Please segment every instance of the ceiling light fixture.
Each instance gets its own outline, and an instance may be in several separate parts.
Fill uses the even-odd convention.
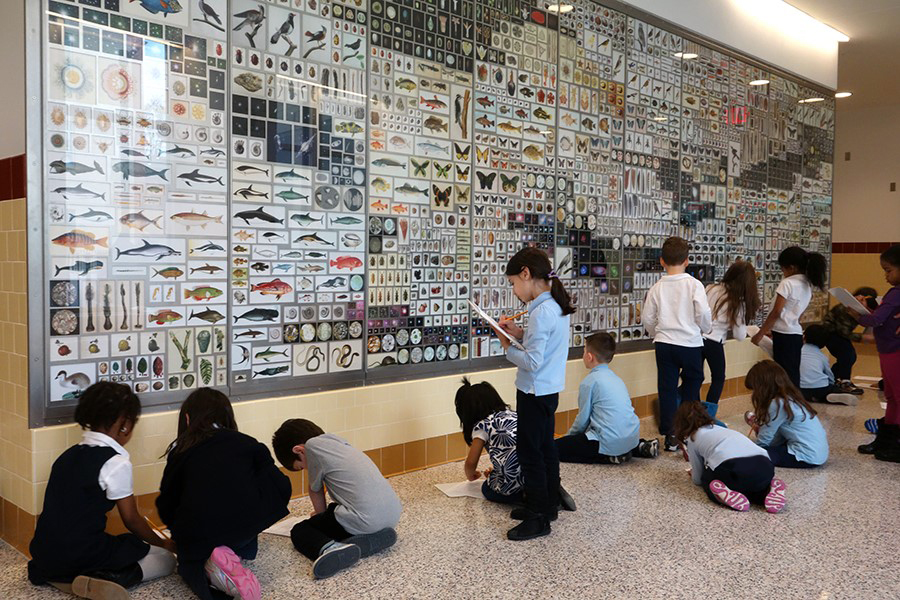
[[[813,103],[817,102],[824,101],[824,97],[810,97],[812,98],[802,99],[797,102],[799,103]]]
[[[751,86],[759,86],[768,85],[771,81],[767,79],[757,79],[749,82],[750,87]]]
[[[845,98],[849,97],[853,95],[852,92],[847,91],[843,91],[841,92],[836,92],[834,96],[836,98]]]
[[[564,14],[570,12],[574,10],[574,5],[566,3],[561,3],[557,4],[549,4],[547,7],[547,11],[553,13]]]
[[[680,59],[687,60],[696,59],[698,56],[698,54],[689,52],[676,52],[673,56],[677,58],[682,58]]]

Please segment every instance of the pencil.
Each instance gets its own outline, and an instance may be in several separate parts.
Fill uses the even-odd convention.
[[[170,539],[170,536],[169,536],[155,524],[153,522],[148,516],[144,516],[144,518],[154,531],[158,534],[164,539]]]
[[[526,310],[521,312],[520,312],[510,317],[504,317],[505,320],[513,320],[518,318],[528,313],[530,311]]]

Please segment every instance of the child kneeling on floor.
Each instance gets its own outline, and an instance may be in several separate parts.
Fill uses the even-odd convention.
[[[133,470],[125,446],[131,438],[141,412],[140,401],[129,386],[117,383],[99,382],[88,387],[80,397],[74,419],[85,431],[81,442],[62,453],[53,464],[46,490],[43,507],[30,546],[31,559],[28,564],[28,576],[31,582],[38,585],[49,583],[61,590],[86,598],[128,598],[127,588],[142,582],[171,574],[175,567],[173,541],[158,537],[139,513],[133,491]],[[117,506],[122,521],[131,533],[114,536],[106,533],[107,513]]]
[[[555,440],[561,462],[603,464],[620,464],[634,457],[654,458],[658,456],[659,443],[657,439],[645,440],[639,438],[640,421],[634,411],[628,391],[623,381],[610,369],[609,364],[615,355],[616,343],[610,334],[601,331],[586,338],[583,360],[584,364],[590,371],[579,387],[579,411],[567,435]]]
[[[747,511],[752,503],[764,505],[768,512],[776,513],[783,509],[785,502],[785,485],[781,480],[774,478],[774,467],[766,452],[738,431],[717,426],[705,407],[700,402],[684,402],[677,410],[674,421],[674,431],[677,438],[684,441],[685,455],[691,466],[691,477],[694,484],[702,486],[711,500],[737,511]]]
[[[369,457],[338,436],[326,433],[314,423],[305,419],[291,419],[283,423],[273,436],[272,444],[276,456],[284,467],[292,471],[308,470],[309,494],[314,510],[310,518],[295,525],[291,531],[291,539],[297,550],[313,561],[313,576],[318,579],[326,578],[366,557],[392,546],[396,540],[395,531],[402,509],[399,499],[393,489]],[[325,487],[334,502],[326,504]]]

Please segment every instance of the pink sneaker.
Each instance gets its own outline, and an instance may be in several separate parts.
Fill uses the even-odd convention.
[[[786,485],[782,480],[776,478],[771,481],[769,493],[767,495],[764,501],[765,509],[770,513],[775,514],[779,512],[784,508],[786,501],[785,495]]]
[[[709,485],[709,489],[720,503],[736,511],[743,512],[748,510],[750,506],[750,502],[742,493],[731,490],[725,484],[719,480],[712,480]]]
[[[205,565],[205,572],[213,587],[235,598],[242,600],[260,600],[261,595],[259,582],[253,573],[242,565],[238,556],[228,546],[220,546],[215,548]]]

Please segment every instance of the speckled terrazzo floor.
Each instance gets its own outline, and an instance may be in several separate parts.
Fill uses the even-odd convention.
[[[691,485],[680,454],[666,454],[655,460],[634,460],[620,467],[563,465],[564,484],[578,502],[578,512],[562,514],[549,537],[525,543],[507,542],[505,532],[512,524],[507,509],[479,500],[445,498],[432,484],[462,480],[462,464],[454,463],[390,479],[405,505],[396,547],[326,581],[310,580],[310,563],[293,550],[288,538],[261,536],[260,558],[252,563],[267,598],[457,598],[468,597],[525,598],[729,598],[876,599],[900,597],[897,558],[900,554],[900,465],[879,462],[857,454],[856,445],[871,440],[862,425],[865,418],[882,415],[876,392],[867,391],[858,407],[817,406],[829,433],[832,455],[826,468],[810,472],[778,469],[788,486],[788,505],[784,513],[772,516],[757,508],[741,515],[710,503],[700,488]],[[24,557],[0,542],[0,599],[65,598],[63,594],[27,584]],[[176,576],[135,588],[133,599],[192,597]],[[720,415],[730,425],[746,429],[741,416],[749,402],[747,397],[723,401]],[[293,514],[306,514],[311,507],[305,499],[291,503]]]

